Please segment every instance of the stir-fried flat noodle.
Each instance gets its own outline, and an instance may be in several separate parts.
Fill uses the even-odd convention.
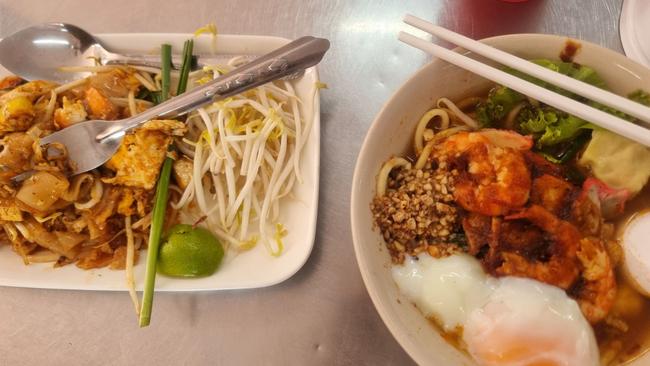
[[[393,157],[386,161],[377,174],[376,196],[371,205],[375,221],[381,231],[394,263],[402,263],[406,257],[426,252],[436,258],[458,253],[468,253],[480,260],[486,272],[494,276],[514,276],[527,277],[562,288],[577,301],[586,319],[594,326],[604,360],[619,358],[623,348],[618,340],[627,332],[636,334],[635,316],[630,316],[629,304],[638,304],[641,295],[627,291],[619,297],[616,270],[621,262],[621,250],[614,234],[614,224],[607,219],[622,214],[622,204],[630,195],[625,191],[615,191],[594,177],[576,178],[569,171],[578,169],[576,162],[561,164],[552,163],[535,149],[533,138],[512,131],[521,120],[519,115],[532,105],[530,101],[512,103],[511,109],[502,111],[491,105],[489,113],[499,116],[502,129],[479,129],[480,107],[486,103],[483,97],[470,97],[456,104],[443,97],[436,103],[437,107],[425,113],[416,125],[413,141],[413,154],[407,158]]]
[[[94,72],[92,76],[60,86],[46,81],[19,82],[0,92],[0,134],[2,149],[0,153],[0,186],[0,222],[4,230],[3,241],[9,242],[26,263],[54,262],[58,266],[73,263],[84,269],[108,266],[112,268],[132,267],[135,257],[132,244],[145,234],[146,227],[142,225],[125,231],[125,217],[134,217],[138,222],[149,215],[151,188],[155,182],[161,156],[158,151],[132,141],[136,135],[165,148],[172,135],[182,132],[183,127],[164,120],[126,137],[125,141],[147,167],[148,171],[130,172],[125,184],[110,183],[127,161],[119,154],[103,167],[91,172],[73,176],[74,166],[69,164],[65,146],[51,143],[44,151],[39,147],[38,139],[52,132],[92,118],[112,119],[126,117],[144,109],[153,104],[134,98],[142,86],[134,76],[136,70],[126,67],[102,67],[88,69]],[[24,178],[16,184],[12,179],[17,176]]]

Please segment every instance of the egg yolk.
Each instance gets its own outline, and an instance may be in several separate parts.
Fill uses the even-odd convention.
[[[538,337],[522,334],[514,334],[508,335],[501,333],[487,336],[485,339],[477,340],[473,346],[471,352],[476,360],[480,365],[489,366],[517,365],[518,366],[557,366],[571,364],[567,362],[573,359],[572,355],[573,351],[567,348],[561,337],[554,339],[550,339],[546,337]]]

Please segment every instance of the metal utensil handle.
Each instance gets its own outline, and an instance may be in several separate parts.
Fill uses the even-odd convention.
[[[101,57],[101,63],[105,65],[127,65],[151,67],[160,69],[162,64],[160,59],[160,55],[123,55],[112,53],[107,53]],[[182,56],[178,55],[172,55],[172,68],[178,70],[180,69],[183,61]]]
[[[108,129],[97,136],[97,140],[104,140],[115,134],[122,133],[134,128],[149,120],[157,117],[166,118],[172,118],[187,113],[213,101],[235,95],[255,87],[305,69],[318,63],[329,48],[329,40],[307,36],[298,39],[250,62],[225,75],[181,95],[173,98],[127,120],[123,123]]]

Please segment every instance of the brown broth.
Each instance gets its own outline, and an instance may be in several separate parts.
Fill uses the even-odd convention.
[[[453,347],[469,357],[471,357],[467,350],[467,347],[463,340],[463,328],[459,327],[451,331],[446,331],[440,326],[440,322],[434,317],[428,317],[427,319],[432,326],[436,329],[443,339],[447,343]]]
[[[604,330],[605,326],[601,324],[594,327],[602,355],[609,351],[617,355],[607,364],[612,365],[626,364],[641,356],[650,349],[650,299],[640,294],[622,273],[622,263],[619,263],[617,269],[617,281],[618,287],[617,300],[618,304],[636,309],[620,317],[629,327],[628,332],[608,332]],[[624,230],[628,222],[638,213],[650,210],[650,186],[646,186],[646,188],[628,203],[624,214],[616,221],[616,237],[622,243]],[[618,352],[611,348],[614,343],[621,344]],[[612,347],[619,348],[618,344]],[[616,307],[613,312],[617,311]]]
[[[650,343],[650,300],[640,294],[629,285],[620,274],[617,276],[619,289],[617,297],[617,309],[614,309],[611,314],[622,320],[629,327],[627,331],[623,332],[613,329],[604,322],[594,326],[594,329],[603,363],[603,365],[618,365],[627,363],[632,361],[646,352]]]

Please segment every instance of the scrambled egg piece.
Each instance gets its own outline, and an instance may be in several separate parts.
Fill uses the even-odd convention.
[[[84,121],[87,119],[87,113],[82,102],[80,101],[73,102],[69,100],[64,95],[62,102],[62,107],[55,110],[54,115],[54,120],[57,127],[61,128],[65,128],[70,126],[70,125]]]
[[[106,163],[106,167],[116,172],[116,175],[112,178],[103,178],[102,180],[106,183],[116,184],[147,189],[152,189],[156,182],[158,174],[167,152],[167,147],[171,142],[171,137],[162,131],[156,130],[137,129],[135,133],[131,134],[125,136],[116,154]]]
[[[116,154],[106,163],[106,167],[116,172],[114,177],[101,179],[107,183],[116,184],[150,190],[155,186],[159,171],[167,153],[167,147],[171,142],[171,135],[182,135],[186,126],[181,122],[172,120],[153,120],[146,123],[133,134],[126,135]]]
[[[122,191],[122,195],[118,204],[117,212],[122,215],[127,216],[131,216],[135,214],[135,210],[132,207],[135,200],[133,192],[131,189],[125,189]]]
[[[25,131],[31,126],[35,115],[35,112],[31,100],[24,96],[18,96],[9,100],[0,107],[0,132]]]
[[[12,200],[8,199],[0,199],[0,220],[5,221],[11,221],[15,222],[23,220],[21,211]]]
[[[146,215],[146,211],[151,200],[151,198],[147,191],[135,188],[125,188],[121,190],[121,197],[117,208],[117,212],[122,215],[127,216],[139,215],[140,217],[144,217]]]
[[[57,84],[50,82],[38,80],[37,81],[33,81],[20,85],[8,92],[0,96],[0,105],[4,105],[6,103],[10,100],[21,96],[26,97],[32,102],[42,95],[48,93],[57,86]]]
[[[0,95],[0,133],[19,131],[25,131],[31,127],[37,114],[37,109],[34,105],[35,100],[44,94],[49,93],[57,85],[44,81],[34,81],[18,86],[10,91]]]

